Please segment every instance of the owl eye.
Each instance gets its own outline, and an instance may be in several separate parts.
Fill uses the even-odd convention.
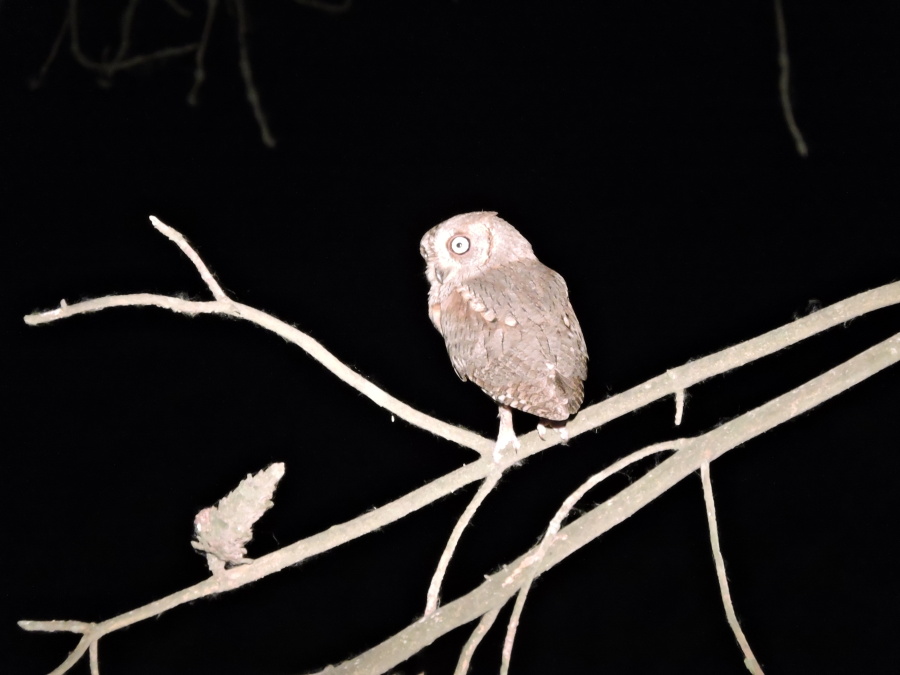
[[[450,250],[457,255],[461,255],[467,252],[470,247],[470,243],[469,239],[463,236],[455,236],[450,243]]]

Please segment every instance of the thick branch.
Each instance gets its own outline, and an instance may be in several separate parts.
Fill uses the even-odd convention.
[[[797,388],[703,435],[687,440],[683,448],[615,496],[562,529],[538,565],[538,574],[551,568],[585,545],[638,511],[687,476],[731,449],[801,414],[900,360],[900,333],[878,344]],[[506,566],[468,594],[440,608],[433,614],[416,622],[379,645],[350,661],[322,672],[330,674],[378,675],[409,658],[446,633],[479,617],[506,602],[528,580],[526,575],[514,577],[509,573],[521,566],[527,557],[535,554],[534,549]]]
[[[581,434],[669,395],[676,394],[700,382],[762,358],[850,320],[876,310],[900,303],[900,282],[894,282],[841,301],[752,339],[670,370],[629,390],[581,411],[567,426],[570,436]],[[533,454],[537,434],[533,433],[521,438],[523,447],[519,456]]]

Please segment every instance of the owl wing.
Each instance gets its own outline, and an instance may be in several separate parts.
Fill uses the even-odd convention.
[[[562,277],[537,261],[520,261],[508,265],[486,270],[456,289],[441,304],[441,328],[453,366],[460,378],[474,381],[497,402],[552,420],[562,420],[577,411],[583,400],[583,383],[587,373],[587,354],[581,330],[568,298],[567,288]]]

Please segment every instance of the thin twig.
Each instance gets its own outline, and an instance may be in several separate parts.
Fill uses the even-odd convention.
[[[424,615],[428,616],[438,608],[440,590],[447,568],[463,532],[484,500],[498,483],[503,473],[503,467],[499,464],[495,464],[496,468],[489,473],[468,505],[454,527],[442,553],[428,589],[426,597],[426,607]]]
[[[779,48],[778,59],[780,67],[779,86],[781,102],[784,116],[791,134],[794,140],[798,154],[805,158],[808,154],[808,148],[794,117],[790,94],[790,67],[787,43],[786,29],[781,0],[774,0]]]
[[[199,47],[199,43],[188,43],[188,44],[176,47],[169,47],[160,49],[152,53],[141,55],[137,55],[117,63],[112,63],[98,66],[98,70],[109,76],[121,70],[126,70],[137,66],[144,65],[157,60],[162,60],[186,55],[196,51]]]
[[[88,59],[82,52],[80,46],[80,37],[78,21],[78,13],[77,0],[69,0],[69,23],[71,27],[71,33],[70,48],[74,57],[83,67],[95,69],[100,65]]]
[[[46,632],[73,632],[83,634],[75,648],[59,666],[49,673],[49,675],[62,675],[72,668],[90,648],[105,632],[101,629],[99,624],[88,624],[83,622],[67,621],[44,621],[22,620],[18,622],[19,627],[27,631]],[[81,629],[76,625],[81,623]],[[118,621],[118,617],[112,621]]]
[[[186,255],[195,267],[203,280],[216,300],[227,300],[229,299],[203,261],[192,246],[188,243],[185,237],[178,231],[170,227],[154,216],[149,216],[152,226],[178,246],[181,251]]]
[[[744,662],[748,670],[754,675],[763,675],[763,671],[754,655],[738,621],[732,601],[719,539],[715,505],[711,482],[709,463],[705,461],[700,468],[710,539],[718,582],[727,620],[743,653],[745,658]]]
[[[194,83],[188,96],[188,101],[190,105],[194,106],[198,104],[199,90],[205,80],[205,56],[211,34],[213,22],[218,6],[218,0],[207,0],[207,11],[200,43],[196,53],[194,77]]]
[[[557,536],[564,520],[569,517],[572,510],[588,491],[594,488],[601,482],[636,462],[660,452],[678,450],[688,442],[685,438],[652,445],[637,451],[621,459],[591,477],[565,499],[551,521],[541,541],[532,554],[523,558],[521,564],[514,569],[503,585],[509,585],[525,572],[528,576],[518,593],[508,625],[503,648],[501,675],[505,675],[509,664],[517,630],[524,607],[540,563]]]
[[[36,77],[32,78],[30,85],[31,89],[35,89],[41,86],[51,65],[55,60],[58,54],[66,33],[70,24],[71,16],[69,12],[66,12],[62,23],[49,54]]]
[[[500,606],[484,614],[468,639],[462,650],[455,670],[453,675],[467,675],[471,662],[472,657],[483,639],[494,623],[502,606]]]
[[[238,24],[239,62],[240,71],[244,80],[247,100],[250,104],[261,133],[262,140],[267,147],[275,147],[276,142],[269,129],[268,125],[253,78],[249,55],[249,50],[246,38],[247,26],[244,0],[232,0],[234,6]]]
[[[183,18],[190,18],[192,15],[191,11],[182,6],[175,0],[163,0],[169,7]]]
[[[89,647],[89,664],[91,675],[100,675],[98,649],[99,641],[92,641]]]
[[[508,675],[514,643],[526,599],[533,582],[533,577],[527,583],[522,586],[516,596],[516,598],[507,627],[507,631],[504,640],[501,655],[501,664],[500,675]]]
[[[393,397],[341,362],[317,341],[301,331],[272,316],[247,305],[229,300],[205,301],[191,301],[175,297],[145,293],[109,296],[68,305],[64,300],[58,308],[30,315],[25,320],[30,325],[38,325],[73,316],[115,307],[152,306],[191,316],[202,314],[219,314],[247,320],[275,333],[300,347],[339,378],[380,406],[413,425],[427,430],[441,437],[489,456],[494,444],[490,441],[472,432],[449,424],[419,411]]]
[[[124,58],[130,46],[130,41],[134,18],[140,0],[129,0],[124,10],[120,23],[120,42],[116,56],[111,60],[115,63],[121,62]]]
[[[28,315],[24,319],[28,325],[37,325],[113,307],[136,306],[153,306],[192,316],[199,314],[219,314],[247,320],[275,333],[300,347],[339,378],[380,406],[413,425],[428,430],[441,437],[474,450],[483,456],[489,457],[494,445],[488,439],[425,414],[398,400],[341,362],[322,345],[305,333],[266,313],[228,298],[199,256],[182,235],[155,217],[150,217],[154,227],[174,242],[191,261],[217,300],[211,301],[192,301],[170,296],[145,293],[108,296],[69,305],[63,300],[58,308]]]
[[[552,518],[539,545],[535,550],[535,555],[525,559],[522,566],[515,568],[504,584],[508,585],[526,570],[538,567],[546,551],[550,547],[561,528],[564,521],[568,517],[575,506],[585,495],[589,491],[603,481],[639,461],[655,454],[667,451],[676,451],[688,445],[689,439],[676,439],[653,444],[634,452],[627,456],[620,459],[601,471],[593,475],[567,497]]]
[[[680,426],[683,419],[684,407],[686,398],[684,389],[680,389],[675,392],[675,416],[674,423],[676,426]]]
[[[78,13],[77,0],[69,0],[69,22],[71,30],[70,50],[78,63],[84,68],[97,72],[106,77],[112,77],[116,72],[163,59],[178,57],[195,51],[198,47],[197,42],[177,47],[164,48],[150,54],[134,56],[128,59],[116,60],[109,62],[96,62],[85,55],[81,48],[80,41],[80,31],[78,23]]]

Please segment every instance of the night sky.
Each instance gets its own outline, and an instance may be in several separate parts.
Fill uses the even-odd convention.
[[[376,508],[477,458],[475,454],[397,420],[281,338],[243,322],[212,316],[190,318],[151,308],[114,309],[35,328],[21,320],[32,311],[113,293],[150,292],[207,300],[208,292],[186,257],[148,223],[153,214],[186,235],[232,297],[296,325],[379,386],[422,411],[490,437],[496,433],[496,406],[472,384],[459,382],[428,316],[419,239],[427,229],[458,212],[495,210],[529,238],[539,258],[565,277],[591,353],[585,405],[594,404],[686,362],[744,341],[845,298],[899,279],[900,19],[895,4],[785,1],[794,112],[810,153],[799,156],[781,108],[775,14],[771,2],[528,3],[463,0],[356,1],[340,14],[284,2],[246,2],[247,46],[259,97],[277,145],[263,144],[240,75],[235,5],[223,1],[214,20],[197,107],[186,102],[194,81],[194,55],[155,61],[103,79],[73,59],[68,37],[37,88],[30,87],[54,45],[67,2],[0,2],[2,288],[0,327],[4,438],[0,472],[4,543],[0,563],[0,673],[49,673],[77,643],[75,636],[24,633],[14,623],[22,618],[102,621],[206,578],[206,563],[190,546],[194,516],[248,475],[278,460],[287,466],[272,509],[258,524],[248,555],[257,557]],[[895,366],[713,463],[722,544],[739,618],[766,673],[896,673],[900,594],[894,549],[900,508],[900,373]],[[442,544],[476,488],[472,486],[373,534],[231,593],[183,606],[100,641],[103,674],[307,673],[351,658],[418,619]],[[541,577],[530,595],[513,655],[512,673],[746,673],[717,595],[699,478],[692,475],[643,510]],[[591,474],[650,442],[703,433],[814,377],[900,330],[900,308],[881,310],[690,390],[683,425],[675,428],[667,399],[529,459],[506,476],[465,535],[444,587],[446,601],[461,596],[536,543],[560,502]],[[203,30],[205,3],[182,0],[188,19],[164,2],[138,5],[130,54],[194,42]],[[121,2],[79,2],[79,37],[86,57],[111,60],[118,48]],[[471,626],[440,639],[395,673],[451,674]],[[497,673],[509,606],[478,650],[472,674]],[[583,512],[643,475],[653,461],[629,469],[580,503]],[[516,428],[528,431],[534,419],[521,414]],[[89,673],[85,659],[70,672]]]

